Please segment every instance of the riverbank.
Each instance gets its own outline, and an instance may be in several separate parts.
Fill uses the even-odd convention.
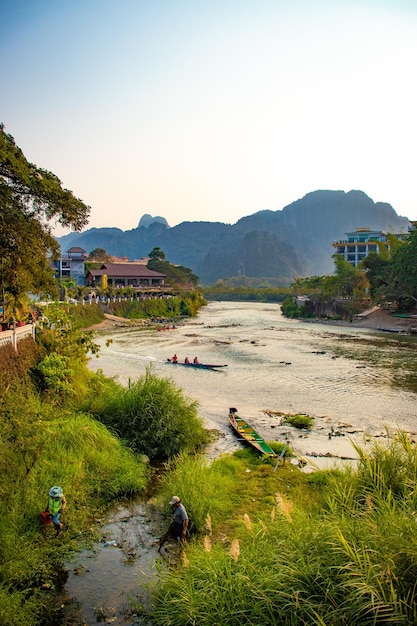
[[[393,316],[389,311],[378,307],[373,307],[354,317],[351,322],[344,320],[318,320],[322,323],[327,324],[333,324],[337,325],[378,330],[380,328],[392,328],[407,332],[412,324],[411,318],[402,318]]]
[[[148,319],[130,319],[109,314],[104,313],[106,319],[99,323],[93,325],[84,330],[95,331],[104,331],[111,330],[116,328],[129,327],[148,327],[154,324]]]
[[[318,322],[323,324],[361,328],[378,330],[380,328],[390,328],[397,329],[401,331],[407,331],[412,324],[410,318],[401,318],[393,316],[390,312],[382,308],[372,307],[361,314],[353,318],[352,321],[342,320],[319,319],[317,318],[303,321]],[[143,327],[145,328],[156,327],[156,323],[149,319],[130,319],[109,314],[105,314],[106,319],[101,322],[91,326],[85,330],[100,331],[104,331],[126,327]]]

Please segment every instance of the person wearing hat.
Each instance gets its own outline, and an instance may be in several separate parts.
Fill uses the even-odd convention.
[[[52,517],[52,522],[55,528],[56,534],[58,536],[62,529],[62,524],[60,521],[60,515],[66,506],[66,499],[63,493],[62,487],[57,486],[53,486],[49,491],[48,498],[48,502],[46,512],[49,512]]]
[[[160,551],[164,543],[170,538],[174,539],[178,542],[184,544],[188,526],[189,519],[185,508],[178,496],[173,496],[170,501],[170,505],[173,509],[173,519],[167,531],[160,540],[159,545],[158,552]]]

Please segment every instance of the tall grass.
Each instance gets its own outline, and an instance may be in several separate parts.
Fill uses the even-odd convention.
[[[188,543],[182,567],[172,570],[162,570],[160,586],[155,591],[154,619],[158,626],[186,624],[213,625],[336,625],[417,624],[417,541],[416,524],[417,518],[415,473],[417,468],[415,446],[405,434],[399,433],[386,446],[375,446],[372,451],[361,450],[358,470],[324,472],[325,481],[303,476],[294,468],[281,468],[275,473],[269,466],[237,464],[231,474],[229,461],[219,460],[219,472],[201,466],[197,473],[199,486],[205,486],[198,494],[188,488],[189,462],[185,462],[184,476],[179,466],[173,473],[174,483],[168,486],[165,497],[175,490],[199,521],[206,511],[213,515],[213,531],[208,540],[201,535]],[[217,500],[228,505],[216,511]],[[230,476],[237,495],[231,495]],[[252,499],[257,501],[258,508],[251,509]],[[210,497],[217,484],[217,495]]]
[[[53,588],[64,557],[77,548],[81,537],[88,538],[91,534],[90,528],[99,509],[115,498],[141,491],[147,483],[147,468],[113,435],[101,424],[87,415],[46,403],[27,385],[14,385],[13,389],[0,400],[0,597],[0,622],[3,626],[29,624],[34,626],[42,622],[48,600],[41,592],[41,587]],[[41,528],[38,520],[39,512],[46,507],[48,490],[55,484],[62,486],[69,505],[62,518],[69,529],[56,541],[52,527]]]
[[[140,492],[149,480],[148,466],[141,462],[132,449],[143,452],[149,456],[175,454],[184,449],[194,449],[206,439],[206,433],[198,417],[196,404],[188,400],[167,380],[159,380],[150,373],[127,390],[114,381],[88,371],[86,365],[87,353],[96,349],[91,336],[78,330],[93,319],[90,314],[73,321],[69,306],[48,309],[48,322],[38,334],[38,343],[20,341],[18,356],[10,349],[0,350],[0,369],[2,374],[0,390],[0,626],[36,626],[54,622],[53,594],[45,594],[42,589],[54,589],[65,558],[94,537],[95,520],[112,500]],[[61,485],[69,504],[61,518],[67,528],[56,540],[53,527],[39,527],[39,512],[46,508],[48,491],[52,485]],[[109,428],[91,415],[103,416]]]
[[[170,379],[157,377],[150,369],[144,375],[130,385],[128,389],[114,381],[110,383],[99,378],[91,380],[90,404],[85,405],[98,419],[115,432],[137,452],[145,453],[152,458],[167,459],[183,451],[192,451],[204,444],[209,437],[197,412],[197,403],[186,398],[183,393]]]

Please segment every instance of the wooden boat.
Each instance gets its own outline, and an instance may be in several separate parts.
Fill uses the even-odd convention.
[[[261,454],[273,457],[277,457],[277,455],[265,441],[248,423],[237,415],[237,409],[231,408],[229,410],[229,419],[231,427],[239,439],[243,441],[252,447]]]
[[[377,330],[384,332],[400,334],[407,334],[407,331],[401,328],[387,328],[379,326],[377,326]]]
[[[176,365],[194,368],[201,369],[214,369],[227,367],[227,364],[211,364],[195,363],[191,362],[191,363],[176,362],[171,359],[168,358],[167,361],[168,364]]]

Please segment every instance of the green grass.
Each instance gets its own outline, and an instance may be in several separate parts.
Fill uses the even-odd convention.
[[[100,377],[92,378],[86,408],[108,427],[129,443],[135,451],[147,454],[150,458],[168,459],[182,451],[193,451],[208,441],[208,435],[198,414],[196,402],[185,397],[183,393],[170,379],[157,377],[150,369],[127,389],[115,381],[109,381]]]
[[[275,471],[254,457],[242,456],[224,457],[209,466],[198,461],[180,460],[173,473],[169,472],[163,492],[165,500],[174,492],[181,496],[191,516],[195,515],[201,534],[188,542],[181,562],[176,569],[162,569],[160,583],[154,590],[154,607],[152,618],[158,626],[195,625],[204,626],[221,625],[330,625],[369,626],[379,624],[417,625],[417,602],[415,581],[417,577],[416,488],[417,457],[414,445],[406,435],[398,433],[395,439],[368,452],[361,450],[358,470],[337,470],[305,475],[289,464]],[[198,463],[198,489],[189,489],[194,463]],[[210,514],[211,534],[201,526],[204,516]]]
[[[298,429],[302,429],[311,430],[314,423],[314,418],[307,415],[301,414],[294,415],[289,415],[284,417],[283,423],[288,424]]]
[[[0,486],[0,575],[2,600],[0,624],[41,624],[47,599],[40,591],[42,587],[53,588],[64,558],[79,547],[79,541],[91,538],[91,528],[99,511],[114,499],[135,493],[145,488],[148,479],[147,466],[142,463],[113,435],[101,424],[87,415],[45,404],[39,397],[22,387],[9,394],[1,403],[0,442],[1,463]],[[52,527],[40,528],[38,513],[46,507],[48,490],[55,484],[62,486],[69,505],[61,518],[69,529],[56,541]]]

